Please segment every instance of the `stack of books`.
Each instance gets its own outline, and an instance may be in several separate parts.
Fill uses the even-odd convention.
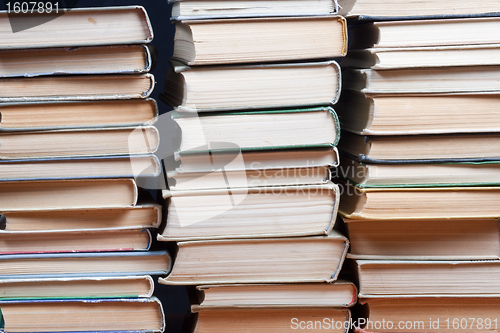
[[[11,16],[0,12],[0,115],[0,330],[8,332],[133,331],[162,332],[165,326],[161,303],[153,295],[154,284],[150,275],[167,274],[170,268],[170,260],[167,251],[148,252],[153,238],[149,230],[158,227],[161,220],[161,207],[141,197],[134,177],[159,174],[159,161],[153,154],[158,144],[158,131],[153,125],[157,112],[156,102],[147,98],[154,84],[154,78],[148,72],[151,67],[151,55],[146,45],[153,37],[147,14],[142,7],[118,7],[112,8],[62,10],[57,14],[28,13]],[[8,18],[21,20],[26,29],[13,33]],[[37,25],[48,17],[53,19]]]
[[[500,17],[487,14],[464,17],[387,19],[364,16],[354,20],[349,32],[353,48],[342,63],[345,88],[338,109],[344,132],[339,148],[343,157],[338,176],[345,183],[340,209],[348,228],[351,245],[350,257],[356,261],[359,278],[360,297],[369,314],[361,322],[367,332],[434,332],[498,330],[498,309],[500,293],[496,275],[500,270],[499,209],[500,191],[500,153],[496,143],[500,134],[499,101],[500,86],[498,81],[500,42]],[[448,14],[439,10],[439,4],[433,15]]]
[[[239,332],[248,331],[271,332],[291,332],[309,325],[318,317],[330,319],[320,324],[342,333],[350,316],[349,307],[356,302],[356,288],[351,282],[336,282],[348,248],[348,239],[333,229],[339,203],[339,188],[330,181],[330,166],[338,165],[337,146],[340,130],[337,115],[331,106],[340,96],[340,68],[333,58],[346,55],[346,19],[335,14],[336,4],[330,1],[330,9],[313,8],[324,15],[299,15],[309,2],[296,2],[295,12],[283,12],[290,1],[267,1],[257,4],[252,1],[233,1],[231,6],[200,1],[182,1],[174,4],[175,40],[172,68],[166,79],[164,100],[175,109],[172,117],[180,129],[181,141],[176,157],[180,166],[168,173],[170,188],[162,193],[169,202],[166,227],[158,239],[177,243],[178,249],[171,274],[159,282],[167,284],[195,286],[205,296],[194,300],[192,309],[198,316],[193,322],[195,332]]]

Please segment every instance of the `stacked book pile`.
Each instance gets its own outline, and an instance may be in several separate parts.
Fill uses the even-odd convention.
[[[148,275],[168,273],[170,260],[166,252],[148,252],[152,239],[149,229],[157,228],[161,220],[161,207],[146,200],[139,205],[139,191],[133,176],[158,175],[159,163],[153,154],[158,144],[158,130],[152,125],[157,112],[156,103],[147,98],[155,81],[148,72],[151,66],[151,57],[146,45],[153,37],[147,14],[141,6],[94,9],[77,9],[48,14],[22,13],[12,16],[0,12],[0,130],[0,330],[7,332],[130,331],[162,332],[165,327],[161,304],[153,295],[153,279]]]
[[[349,307],[356,302],[356,288],[351,282],[336,282],[348,247],[348,240],[333,229],[339,203],[339,188],[330,181],[330,167],[339,164],[336,147],[340,132],[338,118],[331,106],[340,96],[340,70],[333,58],[343,56],[346,51],[346,23],[344,18],[336,15],[336,4],[330,1],[329,6],[309,8],[317,15],[302,16],[302,10],[311,4],[303,2],[289,7],[289,0],[256,3],[252,1],[234,1],[224,8],[223,2],[183,1],[174,4],[175,40],[172,68],[166,79],[164,100],[176,109],[172,117],[180,129],[181,142],[176,157],[180,166],[168,173],[170,188],[162,193],[169,202],[166,227],[158,239],[177,243],[178,249],[171,274],[159,282],[167,284],[196,286],[201,298],[194,300],[192,309],[197,318],[193,322],[195,332],[290,332],[314,325],[315,318],[322,318],[321,327],[343,333],[350,316]]]
[[[343,155],[339,177],[345,182],[340,210],[348,227],[351,244],[350,256],[357,264],[361,303],[366,305],[366,315],[360,322],[366,331],[381,332],[444,332],[498,330],[500,295],[498,276],[500,272],[499,207],[500,191],[500,153],[498,142],[500,135],[500,87],[498,77],[500,69],[500,18],[493,14],[433,19],[426,17],[387,18],[359,17],[349,29],[353,49],[342,63],[345,89],[338,107],[343,133],[339,149]],[[436,3],[432,15],[450,14]],[[412,15],[408,9],[398,15]]]

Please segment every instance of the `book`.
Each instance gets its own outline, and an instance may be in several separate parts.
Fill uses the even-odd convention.
[[[137,203],[138,193],[137,185],[133,179],[95,179],[91,180],[69,180],[47,181],[18,181],[0,182],[0,211],[40,210],[55,209],[102,208],[132,206]]]
[[[30,232],[28,233],[37,232],[61,232],[90,230],[117,230],[151,228],[158,228],[161,222],[161,213],[160,206],[156,204],[146,203],[141,203],[135,206],[104,208],[94,208],[90,207],[86,208],[66,209],[34,210],[28,210],[10,211],[2,210],[0,218],[0,236],[4,231],[17,233]]]
[[[155,100],[149,98],[142,99],[99,101],[69,101],[18,103],[4,103],[0,105],[0,129],[3,131],[18,131],[52,129],[61,128],[101,127],[122,126],[126,127],[144,125],[151,125],[155,123],[158,116],[158,108]]]
[[[328,183],[331,179],[330,167],[324,166],[322,167],[276,168],[270,168],[264,169],[227,171],[223,169],[205,172],[191,172],[187,173],[167,172],[167,177],[169,177],[169,189],[172,191],[180,191],[227,188],[229,183],[230,187],[242,188],[249,187],[288,186],[307,185],[314,184],[316,185]]]
[[[193,112],[198,111],[204,111],[252,109],[309,107],[336,103],[340,94],[340,69],[338,64],[334,61],[322,62],[251,65],[244,65],[197,67],[189,67],[174,63],[166,78],[164,92],[162,96],[165,102],[181,111]]]
[[[348,157],[343,157],[342,162],[340,167],[334,171],[334,177],[341,178],[353,183],[359,188],[421,187],[446,187],[469,186],[491,186],[500,184],[500,180],[499,176],[500,166],[499,162],[474,162],[452,163],[431,163],[425,164],[405,163],[383,164],[370,164],[360,163]]]
[[[216,146],[218,150],[231,149],[235,146],[242,150],[270,150],[300,148],[311,148],[336,146],[340,137],[340,123],[334,110],[330,107],[318,107],[316,108],[280,110],[204,113],[198,117],[193,117],[185,113],[175,113],[171,116],[182,132],[180,151],[200,151],[209,150],[200,145],[207,143]]]
[[[233,240],[184,241],[178,243],[178,251],[172,271],[167,277],[159,279],[159,283],[177,285],[188,285],[250,283],[275,283],[332,282],[336,280],[345,257],[348,246],[348,239],[333,230],[328,236]]]
[[[455,219],[438,218],[423,220],[362,220],[344,219],[348,229],[350,242],[350,252],[347,258],[362,259],[399,260],[473,260],[498,259],[500,255],[500,227],[497,218],[469,219]]]
[[[446,67],[500,65],[499,57],[500,55],[500,44],[494,44],[470,45],[451,46],[432,46],[385,48],[372,48],[361,50],[350,50],[348,56],[341,61],[341,67],[368,68],[379,70],[419,68],[428,67],[439,68]]]
[[[330,180],[330,167],[338,165],[338,152],[335,147],[287,149],[283,150],[230,150],[218,149],[216,144],[210,143],[207,151],[193,152],[177,152],[173,155],[181,164],[173,170],[167,172],[169,189],[173,191],[186,190],[227,188],[228,184],[232,187],[286,186],[293,185],[324,184]]]
[[[202,172],[213,172],[219,170],[223,167],[225,172],[241,172],[241,170],[257,170],[296,169],[305,167],[314,167],[329,166],[336,167],[339,163],[338,151],[336,147],[312,148],[301,149],[297,148],[282,150],[265,150],[239,151],[219,150],[216,146],[210,145],[209,152],[200,152],[178,151],[174,152],[174,158],[181,164],[174,169],[175,174]],[[241,155],[240,163],[230,163]]]
[[[122,230],[78,231],[54,232],[25,232],[21,233],[4,231],[0,231],[0,255],[9,254],[50,253],[98,252],[111,251],[146,251],[150,249],[152,240],[151,233],[146,229],[126,229]]]
[[[313,59],[326,59],[344,56],[347,52],[347,22],[342,16],[315,16],[313,17],[267,17],[253,18],[202,20],[184,20],[175,23],[176,29],[174,41],[174,50],[173,59],[180,61],[188,65],[197,65],[266,62],[291,61]],[[289,38],[291,34],[295,37],[292,42]]]
[[[154,87],[154,77],[150,74],[136,74],[132,75],[99,75],[65,76],[55,76],[28,78],[6,78],[0,79],[0,102],[28,102],[51,101],[92,100],[146,98],[150,95]]]
[[[495,143],[498,137],[498,133],[480,133],[448,135],[413,135],[391,136],[364,136],[351,133],[344,131],[338,146],[341,152],[351,158],[360,162],[401,163],[413,162],[418,163],[455,162],[469,162],[498,161],[500,154]]]
[[[390,93],[395,94],[450,94],[473,93],[496,94],[500,89],[497,79],[500,71],[500,66],[472,66],[470,67],[434,68],[404,69],[399,69],[379,71],[368,69],[345,69],[342,74],[344,79],[343,82],[345,88],[360,91],[367,93],[382,94]]]
[[[452,16],[468,16],[476,14],[491,13],[496,13],[500,12],[500,8],[496,0],[489,0],[478,2],[462,2],[458,3],[455,1],[445,0],[429,0],[419,1],[416,5],[409,6],[407,2],[403,2],[399,0],[392,0],[381,2],[374,0],[341,0],[338,4],[342,7],[339,11],[340,15],[359,16],[368,16],[389,19],[404,19],[408,17],[427,16],[433,17]]]
[[[500,44],[500,37],[494,32],[500,28],[500,17],[493,16],[477,17],[424,20],[419,19],[415,20],[404,20],[371,22],[367,24],[353,25],[349,32],[352,42],[349,48],[353,50],[360,48],[393,48],[416,47],[443,46],[480,44]],[[460,30],[463,33],[455,33]]]
[[[0,159],[22,159],[51,158],[95,156],[116,156],[134,154],[153,154],[159,146],[159,133],[155,126],[139,126],[141,127],[93,128],[65,129],[38,131],[14,132],[0,133]]]
[[[499,123],[497,108],[500,95],[494,94],[462,94],[428,95],[421,94],[412,96],[395,94],[373,94],[344,90],[340,99],[335,108],[342,121],[342,130],[362,135],[404,135],[427,134],[464,133],[490,133],[499,132],[500,128],[495,124]]]
[[[134,332],[163,332],[165,327],[164,316],[161,302],[155,298],[123,299],[65,300],[42,300],[8,301],[0,302],[2,328],[7,332],[67,332],[76,330],[96,332],[108,331],[123,332],[127,331]]]
[[[195,304],[191,306],[194,312],[208,309],[239,308],[289,308],[350,307],[357,303],[357,287],[351,282],[339,280],[330,284],[284,284],[212,285],[198,286],[197,289],[200,295],[200,305]]]
[[[0,274],[1,279],[26,279],[84,277],[92,277],[103,276],[107,277],[141,275],[163,275],[169,273],[171,266],[171,262],[169,254],[165,251],[149,251],[145,252],[101,252],[79,253],[32,254],[22,254],[4,255],[0,256],[0,262],[2,266],[2,270]]]
[[[216,1],[194,0],[184,1],[172,1],[172,20],[197,19],[241,17],[267,17],[323,15],[336,14],[338,10],[338,6],[337,1],[333,0],[303,1],[305,0],[250,0],[232,0]]]
[[[365,299],[360,302],[367,312],[366,325],[363,331],[357,332],[382,332],[381,328],[378,323],[385,322],[383,332],[415,332],[416,330],[426,332],[443,332],[447,331],[460,332],[474,331],[478,332],[498,329],[498,315],[495,309],[500,305],[499,297],[481,296],[475,297],[456,297],[410,298],[388,299]],[[393,329],[387,329],[392,325]]]
[[[121,46],[93,46],[74,48],[21,49],[5,50],[0,50],[0,77],[28,77],[52,75],[62,75],[101,74],[132,74],[147,73],[151,69],[152,63],[152,58],[148,47],[141,45],[125,45]]]
[[[0,301],[15,300],[69,299],[117,298],[143,298],[152,296],[154,288],[154,282],[151,276],[126,276],[122,277],[95,277],[61,278],[19,279],[4,279],[0,280],[0,284],[2,291],[0,297]]]
[[[132,155],[130,156],[105,157],[59,158],[15,160],[8,160],[0,161],[0,181],[29,180],[52,180],[75,179],[116,178],[151,177],[160,176],[161,168],[158,158],[154,155]]]
[[[500,199],[500,187],[430,187],[426,188],[404,187],[382,188],[359,188],[345,182],[342,186],[342,193],[339,211],[344,217],[354,219],[425,219],[448,218],[482,218],[497,217],[500,213],[495,203]]]
[[[210,309],[199,311],[196,324],[193,332],[196,333],[202,332],[213,333],[224,331],[230,333],[243,332],[248,333],[257,331],[260,332],[295,332],[301,327],[304,329],[310,329],[327,330],[331,332],[343,333],[347,331],[346,327],[352,318],[349,309],[293,309],[238,309]]]
[[[159,240],[168,241],[233,238],[252,238],[321,235],[329,235],[334,225],[339,203],[339,193],[338,186],[329,182],[320,185],[282,186],[272,186],[256,188],[241,188],[229,187],[211,190],[173,191],[164,191],[163,196],[169,199],[167,218],[168,223],[163,232],[158,236]]]
[[[500,286],[497,277],[500,272],[500,260],[492,260],[478,261],[474,260],[468,261],[460,261],[418,260],[414,261],[360,260],[356,261],[358,267],[360,295],[361,298],[375,297],[392,298],[415,296],[421,297],[468,296],[492,297],[500,294]]]
[[[69,10],[62,8],[51,8],[51,12],[42,14],[47,21],[40,25],[33,24],[29,29],[12,29],[10,20],[15,20],[15,28],[30,20],[32,21],[40,18],[40,14],[36,11],[19,15],[11,15],[4,11],[0,13],[0,32],[3,37],[0,45],[1,49],[41,48],[52,47],[75,47],[93,45],[141,44],[150,42],[153,38],[152,27],[145,9],[141,6],[122,6],[120,7],[83,8],[73,8]],[[53,33],[55,31],[65,31],[64,35]]]

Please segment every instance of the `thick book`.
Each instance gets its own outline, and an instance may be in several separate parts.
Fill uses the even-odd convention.
[[[500,273],[500,260],[474,260],[455,261],[423,260],[406,261],[382,260],[357,260],[360,298],[370,297],[395,298],[417,296],[421,297],[454,296],[472,296],[491,297],[500,295],[500,284],[497,277]]]
[[[6,279],[0,279],[0,287],[2,290],[0,297],[0,301],[13,300],[31,300],[54,299],[83,299],[106,298],[138,298],[151,297],[154,289],[154,282],[151,276],[147,275],[143,276],[103,277],[82,277],[62,278]]]
[[[200,304],[195,304],[191,306],[193,311],[210,309],[237,308],[317,308],[326,307],[330,308],[335,307],[341,308],[350,307],[356,304],[357,300],[357,287],[351,282],[339,280],[331,284],[316,283],[306,284],[277,284],[209,285],[197,286],[200,296]]]
[[[465,93],[476,94],[480,93],[489,94],[497,94],[500,90],[500,84],[497,79],[500,74],[500,66],[472,66],[468,67],[432,68],[406,69],[396,69],[380,71],[369,69],[346,69],[342,72],[343,76],[343,83],[345,88],[374,94],[406,94],[410,95],[417,94],[458,94]]]
[[[386,0],[383,2],[376,0],[339,0],[339,11],[340,15],[358,16],[376,19],[403,19],[423,17],[440,17],[467,16],[484,14],[489,13],[495,14],[500,12],[500,6],[497,0],[486,0],[478,2],[466,1],[459,2],[452,0],[421,0],[413,5],[409,5],[409,3],[398,0]]]
[[[411,260],[473,260],[498,259],[500,255],[500,226],[497,218],[469,219],[451,219],[442,218],[438,219],[416,220],[363,220],[345,219],[349,233],[350,249],[349,258],[364,259]]]
[[[159,176],[161,172],[161,167],[159,159],[154,155],[139,155],[108,157],[55,158],[41,159],[9,160],[0,161],[0,181],[29,180],[52,180],[75,179],[116,178],[151,177]]]
[[[13,211],[36,210],[92,208],[107,208],[133,206],[137,203],[138,195],[138,189],[134,179],[93,179],[91,180],[66,180],[44,181],[16,181],[0,182],[0,211]]]
[[[179,0],[169,1],[173,3],[172,10],[172,20],[199,19],[232,18],[239,17],[276,17],[311,16],[335,14],[338,12],[338,4],[336,0],[319,0],[315,1],[301,0],[225,0],[219,1],[191,0],[187,1]]]
[[[405,135],[428,134],[463,133],[489,133],[500,132],[500,118],[498,110],[500,95],[479,93],[475,94],[413,95],[412,96],[395,94],[372,94],[347,90],[343,90],[341,98],[334,108],[342,121],[342,130],[362,135]]]
[[[148,47],[141,45],[126,45],[122,46],[109,46],[70,48],[56,48],[38,49],[4,50],[0,51],[0,77],[4,78],[9,77],[28,77],[52,75],[109,74],[133,74],[146,73],[150,71],[152,64],[152,57]]]
[[[379,188],[402,187],[446,187],[469,186],[488,186],[500,185],[500,161],[480,162],[444,163],[429,163],[425,164],[407,163],[384,164],[362,163],[348,157],[343,156],[341,166],[333,171],[333,178],[340,178],[353,183],[359,188]]]
[[[445,46],[479,44],[500,44],[500,38],[496,32],[500,27],[500,17],[490,16],[480,17],[452,19],[383,21],[364,24],[354,25],[349,32],[352,42],[349,49],[366,48],[397,48],[412,47],[435,46]],[[463,33],[456,33],[460,31]]]
[[[350,309],[330,308],[318,308],[314,309],[300,308],[256,309],[238,309],[209,309],[198,312],[197,321],[194,325],[193,333],[214,333],[223,332],[232,333],[251,332],[274,333],[278,332],[283,333],[288,333],[297,332],[299,328],[320,331],[324,330],[329,332],[342,333],[347,333],[351,316]]]
[[[314,17],[292,17],[274,18],[268,17],[256,18],[201,20],[186,20],[175,23],[176,28],[173,59],[177,60],[189,65],[196,65],[269,62],[317,59],[328,59],[345,56],[347,52],[347,22],[342,16],[316,16]],[[293,40],[289,39],[290,34],[294,36]]]
[[[341,63],[342,67],[367,68],[378,70],[419,68],[428,67],[439,68],[446,67],[500,65],[500,44],[483,44],[481,45],[437,46],[433,46],[386,48],[373,48],[362,50],[354,50],[350,51],[347,57],[343,59]]]
[[[232,187],[209,190],[173,191],[164,191],[164,197],[169,198],[169,208],[166,218],[168,222],[163,232],[158,236],[158,240],[167,241],[194,240],[205,239],[281,237],[319,235],[328,235],[334,227],[340,196],[338,186],[330,182],[318,185],[282,186],[272,186],[253,188],[238,188]]]
[[[354,219],[425,219],[448,218],[487,218],[498,217],[500,213],[497,203],[500,198],[500,187],[430,187],[426,188],[410,187],[375,188],[360,188],[348,183],[341,183],[342,193],[339,211],[344,217]]]
[[[189,67],[174,63],[166,78],[164,92],[162,96],[166,103],[182,111],[194,112],[201,111],[226,111],[246,109],[286,108],[307,107],[336,103],[340,95],[341,84],[340,75],[340,66],[334,61],[322,62],[242,65],[199,67]]]
[[[158,115],[158,108],[155,100],[149,98],[142,99],[99,101],[71,101],[16,103],[2,103],[0,106],[0,130],[5,131],[19,131],[53,129],[59,128],[104,127],[121,126],[126,127],[144,125],[151,125],[156,122]]]
[[[500,157],[500,147],[496,143],[500,135],[496,133],[449,134],[421,135],[377,136],[364,136],[344,131],[338,146],[341,153],[359,162],[374,163],[387,163],[391,164],[404,163],[432,163],[455,162],[471,162],[498,161]]]
[[[38,131],[14,132],[6,132],[0,133],[0,160],[7,159],[39,159],[73,157],[98,156],[118,156],[138,154],[153,154],[159,147],[159,133],[156,127],[152,126],[137,126],[139,127],[91,128],[65,129]]]
[[[396,299],[365,299],[360,302],[368,315],[365,319],[366,325],[363,330],[355,331],[359,333],[380,332],[445,332],[475,332],[498,331],[500,318],[496,309],[500,306],[500,300],[499,296],[481,295],[470,297],[465,295],[453,297],[444,294],[443,297],[420,298],[412,297],[407,297]],[[386,329],[381,329],[382,324],[382,320]]]
[[[79,253],[32,254],[27,254],[5,255],[0,256],[0,263],[2,267],[0,274],[1,279],[32,279],[49,278],[90,277],[108,277],[142,275],[163,275],[168,274],[171,268],[171,260],[169,254],[165,251],[148,251],[144,252],[101,252]]]
[[[175,152],[174,157],[180,164],[172,174],[210,172],[218,171],[222,169],[226,172],[238,172],[244,170],[250,171],[263,170],[292,169],[299,169],[305,167],[317,167],[328,166],[335,167],[339,165],[339,155],[336,147],[315,148],[275,150],[254,150],[250,151],[230,150],[221,150],[216,147],[210,146],[208,151],[202,152]]]
[[[327,236],[260,239],[226,240],[188,241],[178,243],[178,251],[171,274],[164,278],[160,278],[159,282],[164,284],[181,285],[268,283],[331,282],[336,280],[342,266],[349,244],[347,238],[334,231]]]
[[[239,149],[243,151],[258,150],[270,150],[304,148],[312,148],[336,146],[340,137],[340,123],[334,110],[330,107],[319,107],[314,108],[283,110],[272,110],[258,111],[205,113],[194,118],[190,113],[174,113],[172,117],[179,127],[182,133],[180,151],[208,151],[209,147],[214,146],[219,150],[226,149],[230,150]],[[201,142],[210,146],[200,145]]]
[[[140,333],[163,332],[165,328],[164,315],[161,303],[156,297],[151,298],[125,299],[51,300],[0,301],[0,321],[3,331],[24,333],[33,332],[68,332],[76,330],[86,332],[133,332]]]
[[[42,233],[58,232],[111,230],[114,231],[130,229],[158,228],[161,222],[161,208],[158,204],[142,203],[138,204],[140,205],[124,207],[104,208],[89,207],[87,208],[63,209],[36,210],[2,211],[0,217],[0,236],[3,232],[22,233],[26,232],[31,233],[37,232]]]
[[[130,75],[84,75],[62,76],[52,76],[28,78],[6,78],[0,79],[0,102],[27,102],[50,101],[98,100],[117,99],[146,98],[151,94],[155,83],[153,75],[149,74],[132,74]]]
[[[16,232],[0,231],[0,255],[10,254],[61,253],[89,252],[120,251],[146,251],[150,249],[152,241],[151,233],[146,229],[126,229],[124,230],[95,230],[56,232],[24,232],[20,233]]]
[[[0,31],[2,38],[0,49],[42,48],[51,47],[75,47],[93,45],[109,45],[149,43],[153,38],[153,30],[146,11],[142,6],[123,6],[121,7],[79,8],[68,9],[56,7],[52,8],[50,13],[39,14],[37,9],[30,13],[9,14],[5,11],[0,13]],[[34,25],[44,18],[44,24]],[[11,19],[15,27],[25,29],[12,29]],[[36,22],[32,27],[30,22]],[[64,31],[64,33],[53,33],[58,32]],[[26,29],[27,25],[31,28]]]

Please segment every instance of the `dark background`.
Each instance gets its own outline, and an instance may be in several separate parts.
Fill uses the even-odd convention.
[[[155,66],[152,72],[155,75],[156,85],[151,97],[157,100],[159,108],[160,114],[164,114],[172,109],[158,99],[163,90],[165,77],[169,67],[169,60],[173,52],[174,25],[170,22],[171,6],[166,0],[138,0],[134,1],[122,0],[59,0],[60,8],[98,7],[136,5],[140,5],[146,8],[154,30],[154,38],[151,44],[154,45],[157,51],[157,57]],[[185,287],[167,286],[157,284],[155,287],[155,296],[161,299],[165,313],[167,325],[166,332],[171,333],[181,332],[184,319],[189,310],[189,302],[186,289]],[[6,2],[14,3],[17,0],[0,1],[0,10],[6,10]],[[42,0],[45,2],[49,1],[55,4],[56,0]],[[162,246],[156,243],[155,247]],[[165,129],[160,129],[160,131],[165,131]],[[157,281],[157,276],[153,278]]]

